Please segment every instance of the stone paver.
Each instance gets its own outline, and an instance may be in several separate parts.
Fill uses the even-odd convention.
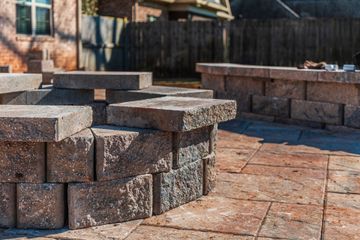
[[[58,231],[8,230],[0,230],[0,238],[23,239],[126,239],[130,240],[143,239],[250,239],[266,240],[275,239],[360,239],[360,143],[360,133],[354,131],[345,133],[294,127],[286,125],[239,120],[220,125],[216,158],[217,181],[215,190],[207,196],[160,215],[148,219],[71,231],[64,229]]]

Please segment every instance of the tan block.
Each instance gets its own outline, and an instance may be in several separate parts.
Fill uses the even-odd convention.
[[[216,91],[225,91],[225,76],[223,75],[217,75],[207,74],[203,73],[201,77],[202,88],[206,89],[210,89]]]
[[[235,93],[239,95],[239,96],[252,95],[254,94],[259,95],[264,95],[265,83],[266,79],[262,78],[243,77],[229,76],[226,80],[226,91],[229,93]]]
[[[360,103],[359,94],[359,90],[358,86],[354,84],[332,83],[321,83],[309,82],[307,86],[307,100],[312,101],[338,103],[354,105],[359,105]]]
[[[203,194],[206,195],[210,193],[215,187],[216,183],[216,169],[215,165],[216,161],[215,155],[214,153],[207,156],[207,157],[203,159],[204,163],[204,177]]]
[[[291,118],[302,120],[331,124],[340,125],[342,124],[343,107],[339,104],[326,103],[318,102],[314,102],[299,100],[293,100],[291,103]]]
[[[303,70],[305,69],[300,70],[295,68],[289,67],[272,67],[270,70],[270,78],[273,79],[288,79],[294,81],[298,80],[299,81],[317,81],[320,70]]]
[[[277,80],[265,81],[265,94],[266,96],[279,97],[295,99],[301,99],[299,100],[305,99],[306,87],[306,82],[304,81],[282,80],[281,79]]]
[[[47,229],[56,229],[64,227],[65,217],[65,193],[63,184],[27,184],[22,183],[17,185],[17,228],[24,228]]]
[[[11,183],[0,183],[0,228],[8,228],[15,227],[16,223],[16,185]]]
[[[260,114],[273,116],[286,118],[289,117],[289,106],[290,102],[289,99],[276,97],[260,96],[254,95],[252,99],[252,111],[257,114]]]

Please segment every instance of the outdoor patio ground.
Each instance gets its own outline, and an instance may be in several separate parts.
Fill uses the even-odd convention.
[[[194,202],[173,210],[163,215],[127,223],[110,225],[75,231],[66,231],[0,230],[0,239],[124,239],[128,240],[143,239],[287,239],[360,239],[360,132],[334,132],[261,122],[239,120],[222,125],[219,134],[217,161],[218,175],[218,183],[215,192]]]

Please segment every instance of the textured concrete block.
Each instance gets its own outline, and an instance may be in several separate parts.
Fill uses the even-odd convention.
[[[28,63],[28,72],[31,73],[36,73],[49,72],[53,70],[54,68],[54,61],[52,60],[30,60]]]
[[[201,75],[201,80],[202,88],[207,89],[211,89],[217,92],[220,91],[225,91],[225,75],[213,75],[204,73],[204,74]]]
[[[227,64],[228,68],[228,74],[231,76],[235,76],[252,77],[269,78],[269,68],[267,67],[251,65],[231,64]]]
[[[11,65],[8,65],[4,66],[0,66],[0,73],[12,73],[12,66]]]
[[[88,183],[69,184],[68,191],[69,217],[69,225],[70,229],[75,229],[121,222],[150,217],[152,214],[153,197],[152,190],[152,175],[143,175],[136,177],[112,181]]]
[[[206,99],[179,97],[162,97],[164,98],[159,98],[109,105],[107,111],[107,120],[108,124],[131,127],[152,128],[168,131],[173,131],[177,132],[184,131],[188,131],[199,128],[212,125],[216,123],[230,120],[236,117],[236,105],[235,101],[224,100]]]
[[[291,67],[271,67],[270,70],[270,78],[273,79],[290,79],[294,81],[317,81],[318,77],[318,72],[321,72],[318,70],[312,70],[298,69]]]
[[[226,80],[226,92],[229,93],[236,94],[240,96],[259,95],[264,95],[265,87],[265,82],[269,80],[262,78],[240,77],[229,76]]]
[[[93,180],[94,176],[94,137],[90,129],[86,129],[84,130],[56,143],[48,143],[47,148],[47,182],[54,182],[63,183],[72,182],[88,182]]]
[[[174,168],[179,168],[188,164],[195,161],[202,159],[209,154],[210,149],[211,133],[211,127],[203,127],[205,128],[196,129],[191,131],[174,133]]]
[[[46,106],[2,105],[0,107],[0,141],[20,141],[47,142],[60,141],[92,125],[92,111],[90,107],[72,106]]]
[[[105,125],[107,121],[106,111],[107,105],[108,105],[106,101],[101,101],[97,100],[99,101],[94,101],[94,102],[88,105],[89,106],[92,108],[93,114],[93,126],[96,125]]]
[[[136,90],[146,88],[152,86],[152,73],[146,72],[88,72],[90,71],[82,72],[73,72],[55,73],[54,78],[54,87],[58,88],[77,89],[107,89],[130,90]]]
[[[41,183],[45,181],[45,143],[18,142],[0,142],[0,182],[13,182],[17,183],[22,182],[37,183]]]
[[[333,83],[315,83],[309,82],[307,86],[307,100],[312,101],[338,103],[353,105],[360,105],[360,100],[359,89],[357,85],[353,84]]]
[[[358,106],[345,105],[344,116],[344,125],[350,127],[356,128],[360,128],[360,107]]]
[[[214,152],[203,159],[204,169],[204,180],[203,191],[204,195],[210,194],[209,193],[213,190],[214,190],[216,183],[216,174],[217,176],[215,164],[216,162],[216,158]]]
[[[11,183],[0,183],[0,228],[11,228],[16,226],[16,185]]]
[[[48,183],[44,184],[27,184],[22,183],[17,185],[17,228],[24,228],[47,229],[56,229],[64,227],[65,217],[65,193],[63,184],[52,184]]]
[[[179,169],[173,170],[168,173],[162,173],[154,175],[154,214],[160,214],[164,212],[194,200],[202,196],[203,192],[203,160],[200,160],[189,164]]]
[[[26,105],[26,92],[16,92],[12,93],[0,94],[0,104],[11,105]]]
[[[217,98],[220,99],[225,99],[232,100],[236,101],[237,111],[237,116],[244,112],[250,112],[251,110],[251,95],[244,93],[239,92],[237,93],[231,92],[233,93],[225,92],[217,92]]]
[[[182,88],[174,87],[156,86],[152,86],[141,90],[131,90],[127,91],[119,90],[106,90],[106,99],[108,103],[120,103],[124,102],[141,100],[160,97],[169,96],[187,97],[206,98],[213,98],[213,90],[197,89]]]
[[[171,169],[173,157],[172,150],[172,133],[153,130],[126,128],[122,128],[110,126],[100,126],[92,128],[96,141],[96,169],[97,179],[100,181],[110,180],[150,173],[168,172]]]
[[[29,91],[26,92],[26,104],[33,105],[83,105],[91,103],[94,101],[94,90],[83,90],[61,89],[48,88],[44,89],[41,89]]]
[[[0,74],[0,94],[16,92],[19,92],[29,90],[38,89],[41,85],[42,81],[42,77],[41,74]]]
[[[343,107],[339,104],[326,103],[318,102],[314,102],[298,100],[293,100],[291,103],[291,118],[302,120],[317,122],[326,123],[330,124],[341,125],[342,123]]]
[[[267,81],[265,83],[265,96],[278,97],[294,99],[304,100],[306,95],[306,83],[305,81],[301,81],[285,80],[277,79],[279,80],[275,80]]]
[[[289,99],[276,97],[260,96],[254,95],[252,99],[252,111],[257,114],[260,114],[273,116],[287,118],[290,116],[289,109],[290,111],[290,103]]]

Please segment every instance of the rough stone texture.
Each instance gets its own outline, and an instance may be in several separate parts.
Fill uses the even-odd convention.
[[[305,99],[306,89],[306,82],[302,81],[284,80],[279,79],[279,80],[266,81],[265,84],[265,96],[278,97],[295,99],[299,99],[301,100]]]
[[[203,159],[204,163],[204,179],[203,191],[204,195],[206,195],[210,193],[215,187],[216,183],[216,175],[217,175],[215,166],[216,160],[216,158],[214,152]]]
[[[291,103],[291,118],[302,120],[310,121],[340,125],[342,124],[342,116],[343,112],[342,108],[340,104],[325,103],[319,102],[314,102],[298,100],[293,100]]]
[[[202,88],[206,89],[210,89],[216,91],[214,92],[225,91],[225,76],[223,75],[213,75],[204,73],[204,74],[201,75],[201,80]]]
[[[203,192],[203,162],[204,161],[200,160],[189,164],[179,169],[173,170],[168,173],[162,173],[154,175],[154,214],[160,214],[164,212],[177,207],[181,205],[194,200],[202,196]]]
[[[217,145],[218,126],[218,124],[216,124],[210,127],[210,140],[209,153],[215,153]]]
[[[191,162],[193,162],[202,159],[208,155],[210,151],[211,131],[211,127],[203,127],[205,128],[196,129],[191,131],[185,132],[174,133],[174,168],[179,168],[184,166]]]
[[[270,78],[273,79],[287,79],[303,81],[317,81],[318,77],[318,72],[321,72],[318,70],[309,70],[301,69],[301,70],[291,67],[268,67],[270,70]]]
[[[289,99],[276,97],[260,96],[254,95],[252,99],[252,109],[254,113],[267,115],[279,117],[288,118],[290,115],[290,103]]]
[[[64,226],[65,218],[65,192],[63,184],[52,184],[48,183],[44,184],[26,184],[22,183],[17,185],[17,227],[20,228],[52,229],[62,228]]]
[[[88,105],[88,106],[92,107],[93,113],[93,124],[91,125],[102,125],[106,124],[107,119],[106,118],[106,114],[107,102],[98,100],[99,101],[94,101],[94,102]]]
[[[31,73],[39,73],[46,72],[50,71],[54,69],[54,61],[52,60],[30,60],[28,63],[28,72]]]
[[[45,181],[45,143],[18,142],[0,142],[0,182],[18,182],[41,183]]]
[[[79,72],[73,72],[55,73],[54,78],[54,87],[58,88],[77,89],[107,89],[130,90],[136,90],[146,88],[152,86],[152,73],[148,72],[91,72],[87,71],[85,72],[77,71]]]
[[[109,105],[107,110],[108,118],[108,124],[111,124],[132,127],[153,128],[168,131],[173,131],[177,132],[184,131],[188,131],[199,128],[212,125],[216,123],[230,120],[236,117],[236,101],[208,99],[203,99],[183,97],[164,97],[161,98]]]
[[[352,83],[359,84],[359,71],[355,72],[357,73],[351,72],[341,72],[343,71],[334,72],[320,71],[318,74],[318,81],[321,82],[328,82],[347,83]]]
[[[15,227],[16,225],[16,185],[11,183],[0,183],[0,228],[8,228]]]
[[[108,103],[120,103],[124,102],[141,100],[160,97],[169,96],[187,97],[206,98],[213,98],[213,90],[197,89],[182,88],[174,87],[156,86],[152,86],[141,90],[131,90],[127,91],[117,90],[106,90],[106,99]]]
[[[0,141],[20,141],[47,142],[60,141],[92,125],[92,111],[90,107],[74,106],[44,106],[4,105],[0,105]]]
[[[82,90],[62,89],[58,89],[48,88],[46,89],[41,89],[29,91],[26,92],[26,104],[33,105],[82,105],[92,103],[94,100],[94,90]]]
[[[173,157],[172,150],[172,137],[171,133],[144,129],[124,128],[109,126],[99,126],[92,128],[96,141],[96,170],[97,180],[102,181],[118,179],[131,176],[152,173],[167,172],[171,169]]]
[[[143,175],[134,178],[130,178],[112,181],[87,183],[69,184],[68,191],[69,217],[69,225],[70,229],[75,229],[106,224],[126,221],[150,217],[152,214],[152,201],[153,197],[152,190],[152,175]]]
[[[86,182],[94,180],[94,137],[90,129],[86,129],[65,139],[60,142],[54,143],[48,143],[47,148],[47,182],[53,182],[63,183],[72,182]]]
[[[232,76],[228,76],[226,79],[226,92],[236,94],[240,96],[252,95],[256,94],[257,95],[264,95],[265,84],[266,80],[262,78],[241,77]]]
[[[0,74],[0,94],[7,93],[17,92],[29,90],[38,89],[41,85],[42,81],[42,77],[41,74]]]
[[[0,73],[12,73],[12,66],[10,65],[6,65],[8,66],[0,66]]]
[[[12,93],[0,94],[0,104],[15,105],[26,105],[26,92],[14,92]]]
[[[307,85],[307,100],[314,101],[323,102],[338,103],[354,105],[359,105],[360,101],[359,88],[354,84],[329,83],[313,83],[309,82]]]
[[[360,107],[356,106],[346,105],[344,111],[344,125],[349,127],[360,128]]]

